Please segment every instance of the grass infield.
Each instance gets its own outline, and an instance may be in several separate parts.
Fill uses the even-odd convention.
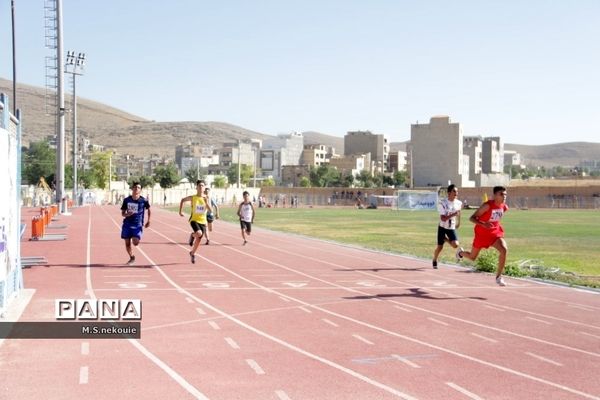
[[[433,211],[393,211],[389,209],[363,210],[348,207],[298,208],[256,208],[255,226],[288,232],[391,252],[411,255],[430,260],[436,243],[438,214]],[[570,272],[583,277],[589,277],[591,282],[564,280],[568,283],[600,285],[600,217],[600,212],[596,210],[569,210],[563,209],[541,210],[523,210],[511,209],[502,220],[509,250],[507,264],[516,265],[525,260],[530,260],[528,264],[541,266],[545,269],[559,268],[564,272]],[[475,210],[463,210],[461,225],[458,231],[461,244],[467,251],[471,246],[473,235],[473,225],[468,219]],[[447,244],[439,257],[441,262],[455,263],[454,250]],[[228,221],[237,221],[236,209],[223,206],[220,210],[221,218]]]

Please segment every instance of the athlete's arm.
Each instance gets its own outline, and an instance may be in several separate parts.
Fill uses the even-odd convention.
[[[147,208],[147,214],[148,216],[146,224],[145,222],[145,227],[148,228],[150,224],[151,212],[150,208]]]
[[[187,196],[187,197],[181,199],[180,204],[179,210],[179,214],[180,216],[184,216],[184,214],[182,212],[183,204],[186,202],[191,201],[192,197],[191,196]]]
[[[486,228],[488,228],[492,225],[490,223],[486,221],[487,222],[480,221],[479,219],[489,208],[489,204],[485,203],[481,205],[477,211],[471,215],[470,220],[474,224],[482,226]]]

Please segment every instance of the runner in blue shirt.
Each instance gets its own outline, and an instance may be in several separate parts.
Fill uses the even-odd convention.
[[[121,238],[125,240],[126,250],[130,258],[126,264],[131,264],[135,262],[135,256],[131,244],[137,246],[142,237],[143,227],[149,228],[150,222],[150,218],[151,214],[149,202],[144,197],[140,195],[141,191],[141,186],[139,182],[134,182],[132,186],[132,194],[123,200],[121,208],[121,213],[124,218],[121,233]],[[147,209],[148,218],[144,226],[144,213]]]

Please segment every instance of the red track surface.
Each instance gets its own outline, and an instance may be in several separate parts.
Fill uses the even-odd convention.
[[[44,255],[50,264],[24,269],[25,286],[36,291],[22,315],[20,321],[53,321],[55,298],[141,298],[143,305],[142,336],[140,340],[98,339],[9,339],[0,344],[0,399],[182,399],[187,398],[246,399],[600,399],[600,294],[508,278],[508,287],[497,287],[492,276],[444,265],[433,271],[429,261],[382,254],[310,239],[255,229],[247,245],[243,247],[238,225],[217,221],[209,246],[200,246],[196,264],[190,264],[187,219],[154,207],[151,227],[145,230],[134,266],[124,266],[127,256],[120,235],[120,214],[117,206],[75,208],[72,216],[62,216],[57,224],[66,225],[67,241],[22,242],[22,256]],[[33,210],[24,209],[24,218],[29,218]]]

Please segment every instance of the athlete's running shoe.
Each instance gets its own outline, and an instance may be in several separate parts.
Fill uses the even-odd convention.
[[[438,269],[438,265],[437,261],[433,260],[435,261],[432,261],[432,265],[434,269]]]
[[[190,254],[191,263],[195,264],[195,254],[191,253]]]
[[[464,248],[460,247],[457,249],[456,256],[457,262],[460,262],[463,257],[462,254],[463,251],[464,253]]]
[[[133,255],[131,255],[129,260],[128,260],[126,264],[129,265],[133,264],[135,261],[135,256]]]
[[[502,276],[496,278],[496,283],[500,286],[506,286],[506,282],[504,280]]]

